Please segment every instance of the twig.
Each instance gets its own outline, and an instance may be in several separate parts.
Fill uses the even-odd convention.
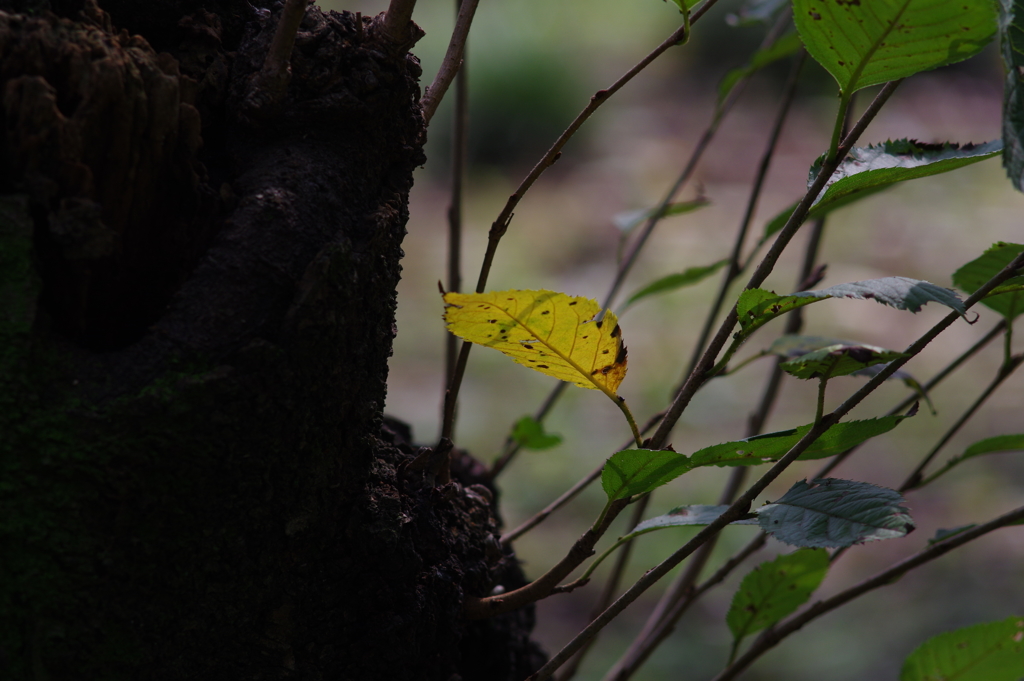
[[[419,36],[412,28],[412,14],[416,4],[416,0],[391,0],[389,7],[383,18],[381,30],[385,38],[395,45],[403,49],[408,49]]]
[[[805,63],[807,54],[805,50],[801,50],[799,55],[792,65],[779,110],[776,116],[766,149],[762,156],[741,224],[733,243],[728,269],[724,276],[715,300],[710,308],[687,370],[687,377],[693,371],[703,352],[715,320],[720,312],[732,284],[741,274],[740,258],[748,230],[758,203],[762,188],[784,124],[795,96],[800,74]],[[682,388],[681,384],[673,394],[677,394]]]
[[[794,211],[748,282],[747,288],[754,288],[767,278],[781,254],[803,222],[813,203],[853,144],[902,81],[892,81],[884,85],[840,147],[834,159],[824,164],[816,179]],[[681,388],[652,439],[651,448],[660,448],[664,446],[672,429],[696,392],[704,381],[707,372],[713,365],[715,359],[727,341],[737,320],[735,306],[725,319],[703,355]]]
[[[495,461],[488,472],[488,476],[493,480],[508,464],[522,448],[520,444],[514,440],[510,432],[505,442],[502,453]],[[542,422],[569,384],[561,380],[551,391],[533,417],[535,421]]]
[[[652,616],[648,621],[652,627],[646,627],[631,647],[609,671],[605,676],[603,681],[626,681],[640,668],[659,645],[674,631],[675,625],[690,606],[705,593],[722,581],[751,555],[761,549],[766,543],[767,535],[761,532],[736,554],[728,560],[710,577],[694,589],[688,589],[670,604],[664,600],[665,608],[656,619]],[[693,562],[712,545],[709,540],[694,557]],[[680,577],[687,575],[694,570],[691,564]]]
[[[552,513],[560,508],[570,501],[593,481],[600,477],[604,467],[603,463],[561,495],[545,508],[511,531],[502,536],[501,543],[506,546],[523,534],[542,522]]]
[[[464,67],[464,55],[470,29],[479,0],[458,0],[459,9],[454,29],[445,56],[432,84],[426,90],[421,101],[425,121],[428,125],[445,94],[450,84],[460,70],[460,66]]]
[[[614,564],[600,596],[592,609],[590,620],[596,619],[611,603],[618,588],[629,558],[634,541],[632,538],[620,547]],[[597,640],[596,636],[588,641],[568,662],[561,671],[557,681],[568,681],[573,677],[588,651]],[[641,521],[651,498],[651,494],[646,494],[635,505],[627,527],[627,532],[636,527]]]
[[[632,676],[662,641],[673,631],[678,620],[703,590],[694,591],[693,587],[715,547],[717,536],[709,540],[693,557],[687,567],[670,586],[625,654],[606,676],[604,681],[624,681]],[[777,396],[783,373],[780,360],[775,364],[767,381],[757,410],[749,419],[746,438],[762,433],[768,416]],[[804,261],[797,282],[805,282],[814,270],[825,219],[819,218],[813,223],[812,234],[805,249]],[[731,504],[743,483],[749,470],[745,467],[740,467],[733,470],[718,505]],[[796,311],[788,315],[784,333],[789,334],[799,333],[804,319]],[[764,544],[763,534],[757,548]],[[748,554],[741,552],[740,560]],[[732,560],[725,565],[732,565]]]
[[[930,477],[926,480],[922,480],[923,471],[938,453],[987,400],[992,395],[1002,382],[1024,363],[1024,354],[1016,357],[1011,357],[1009,361],[1001,365],[996,375],[982,393],[965,411],[961,416],[946,432],[906,479],[899,489],[901,493],[917,488],[937,477],[937,475]]]
[[[468,76],[464,57],[463,66],[456,79],[455,106],[453,121],[452,146],[451,150],[452,156],[451,200],[448,212],[449,231],[448,240],[448,272],[447,291],[461,292],[461,260],[463,187],[467,157],[468,137]],[[446,358],[444,379],[446,388],[450,384],[456,361],[458,340],[456,336],[446,332]],[[457,8],[460,9],[471,2],[475,3],[479,0],[456,0]],[[462,45],[464,50],[466,44],[464,39]]]
[[[930,342],[959,318],[959,313],[951,312],[906,349],[901,357],[890,363],[832,412],[822,418],[778,461],[765,473],[722,514],[662,563],[648,571],[603,613],[580,633],[536,673],[528,677],[528,681],[545,681],[589,639],[619,614],[651,586],[728,524],[748,513],[753,500],[812,444],[822,434],[859,404],[889,377],[925,348]],[[1024,263],[1023,252],[965,301],[964,306],[967,310],[982,299],[993,289],[1012,276]]]
[[[561,154],[561,149],[591,115],[614,94],[664,52],[688,38],[691,25],[697,21],[718,0],[707,0],[699,9],[661,44],[608,88],[595,93],[588,104],[543,156],[509,198],[489,230],[488,242],[477,283],[476,293],[484,292],[498,244],[507,230],[515,208],[525,193],[547,169],[557,161]],[[451,432],[450,418],[454,418],[454,403],[457,398],[468,357],[470,344],[465,342],[459,356],[451,385],[446,393],[445,420],[442,426],[442,432]]]
[[[499,595],[480,598],[470,597],[466,598],[463,605],[463,612],[467,619],[481,619],[496,616],[519,608],[550,595],[560,582],[594,553],[594,546],[607,529],[610,524],[626,505],[629,500],[619,500],[611,504],[606,514],[597,526],[589,529],[574,543],[567,555],[546,573],[526,586]]]
[[[603,462],[601,465],[586,476],[542,510],[513,530],[502,536],[501,543],[506,546],[526,532],[542,522],[556,510],[562,507],[592,482],[601,476],[604,466]],[[641,432],[645,433],[655,426],[660,420],[662,414],[657,414],[649,419],[647,423],[641,428]],[[618,451],[630,447],[631,441],[622,446]]]
[[[819,601],[805,611],[765,631],[743,655],[716,677],[712,681],[727,681],[734,678],[767,651],[811,621],[874,589],[894,583],[899,577],[913,569],[933,560],[956,548],[988,533],[1024,518],[1024,507],[1020,507],[989,522],[939,542],[880,573],[823,601]]]
[[[922,391],[926,394],[934,387],[939,384],[964,362],[975,354],[1002,332],[1006,327],[1006,320],[1002,319],[981,339],[959,356],[922,387]],[[847,450],[829,460],[813,477],[817,478],[826,477],[839,465],[855,451],[859,448],[859,445]],[[889,411],[887,415],[893,415],[902,412],[913,404],[919,397],[916,391],[909,396]]]
[[[617,269],[615,277],[605,298],[603,308],[610,308],[621,287],[645,244],[656,227],[664,217],[664,211],[691,177],[703,155],[716,134],[721,123],[737,101],[752,74],[746,74],[734,87],[722,105],[717,108],[711,122],[702,134],[679,176],[653,211]],[[520,449],[508,439],[506,443],[504,452],[492,468],[492,477],[498,473]],[[546,398],[544,406],[549,408],[560,396],[565,384],[561,382]],[[774,40],[776,32],[774,28],[768,35]],[[771,41],[766,40],[762,47],[769,45]],[[543,416],[535,416],[539,422]]]
[[[247,117],[254,120],[271,118],[278,112],[286,96],[292,73],[290,62],[297,32],[305,15],[307,0],[286,0],[269,49],[260,72],[249,85],[244,106]]]

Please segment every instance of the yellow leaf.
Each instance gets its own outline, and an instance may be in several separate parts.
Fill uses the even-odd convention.
[[[449,331],[463,339],[499,350],[525,366],[585,388],[598,389],[613,398],[626,373],[626,351],[615,314],[608,311],[600,322],[593,320],[602,310],[594,300],[545,290],[535,291],[511,290],[479,294],[445,293],[444,300],[446,304],[445,317]]]

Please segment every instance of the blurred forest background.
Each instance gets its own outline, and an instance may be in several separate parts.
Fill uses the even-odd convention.
[[[728,70],[742,65],[761,40],[766,27],[731,27],[725,19],[738,3],[722,0],[696,27],[690,45],[670,50],[600,109],[521,203],[496,258],[488,289],[551,289],[601,300],[614,276],[623,213],[655,206],[682,168],[712,115],[718,81]],[[489,226],[517,184],[596,90],[606,87],[672,32],[681,19],[674,5],[657,0],[507,0],[481,3],[469,43],[471,146],[465,205],[464,290],[474,286]],[[841,680],[895,677],[904,657],[929,636],[961,626],[1020,614],[1024,598],[1024,527],[992,534],[821,620],[769,654],[744,679]],[[830,216],[820,260],[829,266],[822,286],[899,274],[951,287],[951,273],[996,241],[1024,240],[1024,197],[1015,193],[996,159],[945,175],[909,182]],[[445,280],[451,92],[430,127],[427,157],[413,191],[387,412],[411,424],[417,440],[432,444],[439,434],[445,342],[437,280]],[[681,200],[704,194],[712,205],[660,224],[624,288],[626,296],[656,278],[728,257],[789,66],[788,61],[757,76],[720,130]],[[977,59],[907,80],[861,139],[860,145],[904,137],[930,142],[982,142],[1000,137],[1002,69],[995,43]],[[919,529],[907,538],[855,547],[839,562],[818,593],[831,594],[918,550],[936,530],[986,520],[1019,504],[1024,492],[1024,456],[998,454],[975,460],[907,499]],[[521,453],[498,480],[506,529],[517,526],[628,441],[629,430],[614,406],[598,392],[570,388],[547,420],[547,429],[565,437],[558,449]],[[664,408],[686,365],[719,279],[717,275],[693,287],[640,302],[620,319],[631,362],[622,390],[639,422]],[[1003,355],[998,341],[931,393],[939,415],[922,412],[891,433],[872,441],[833,475],[896,487],[995,374]],[[499,353],[475,349],[461,395],[456,444],[488,463],[497,455],[514,420],[534,412],[553,386],[553,379],[520,368]],[[809,165],[827,146],[837,101],[833,79],[809,60],[751,231],[752,246],[766,221],[803,194]],[[768,547],[694,608],[636,678],[650,680],[711,677],[726,661],[730,639],[724,616],[740,578],[755,564],[792,548],[770,541]],[[672,443],[680,453],[743,436],[748,414],[757,406],[771,360],[764,359],[702,391],[676,428]],[[947,312],[933,304],[915,316],[864,301],[836,300],[809,308],[804,332],[902,349]],[[605,498],[594,484],[578,500],[515,543],[528,576],[538,576],[594,520]],[[936,459],[938,465],[980,438],[1023,431],[1024,375],[1011,377]],[[553,654],[583,627],[602,583],[601,570],[591,587],[540,602],[536,638]],[[907,367],[923,383],[997,323],[996,314],[979,306],[977,324],[958,323]],[[605,631],[576,678],[598,680],[636,634],[657,593],[633,606]],[[453,23],[454,2],[420,1],[414,18],[428,33],[413,50],[422,60],[425,86],[437,71]],[[729,470],[701,468],[655,493],[649,516],[682,504],[715,503]],[[815,385],[787,378],[766,429],[779,430],[813,421]],[[675,550],[693,531],[675,529],[641,537],[631,559],[630,580]],[[907,393],[899,382],[884,387],[852,414],[854,419],[882,415]],[[803,243],[799,236],[765,287],[792,292]],[[386,0],[329,0],[320,6],[373,16],[387,8]],[[813,462],[792,467],[763,497],[770,501],[821,466]],[[723,558],[747,542],[755,528],[737,527],[724,532],[716,554]],[[862,379],[846,378],[831,382],[826,407],[832,408],[859,386]],[[768,345],[783,327],[778,321],[739,352],[740,360]],[[875,89],[859,98],[863,109]]]

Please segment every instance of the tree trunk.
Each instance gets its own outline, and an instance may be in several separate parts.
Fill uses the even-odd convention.
[[[382,417],[412,170],[424,162],[417,60],[381,36],[374,20],[308,8],[291,55],[292,78],[282,101],[264,93],[257,82],[283,3],[256,9],[244,0],[100,0],[0,0],[0,548],[0,679],[175,679],[516,680],[544,662],[530,638],[532,611],[469,624],[461,617],[461,599],[522,580],[514,559],[500,550],[493,490],[479,484],[478,466],[465,454],[455,457],[456,482],[435,487],[430,470],[417,465],[407,429]]]

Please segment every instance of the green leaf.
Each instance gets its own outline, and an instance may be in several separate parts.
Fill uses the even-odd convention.
[[[745,0],[738,12],[728,14],[725,21],[732,26],[746,26],[759,23],[763,24],[772,21],[778,13],[788,6],[790,0]]]
[[[889,362],[900,357],[905,357],[904,353],[864,344],[837,343],[812,351],[780,364],[780,368],[797,378],[804,379],[828,379],[839,376],[845,376],[872,366]]]
[[[829,566],[829,553],[823,549],[802,549],[790,554],[780,556],[773,561],[761,563],[745,576],[734,597],[726,619],[736,645],[745,637],[772,625],[793,612],[808,600],[827,574]]]
[[[937,302],[954,310],[962,316],[966,318],[966,310],[962,302],[955,292],[926,281],[900,277],[886,277],[882,278],[841,284],[826,289],[792,294],[797,297],[811,297],[821,299],[829,297],[840,298],[871,299],[881,304],[916,313],[928,302]]]
[[[968,447],[963,454],[959,458],[963,460],[988,453],[1024,450],[1024,434],[1013,434],[992,437],[977,442]]]
[[[689,468],[714,465],[727,466],[758,465],[780,459],[801,439],[811,430],[814,424],[807,424],[794,429],[759,435],[742,440],[724,443],[704,448],[694,453],[689,459]],[[860,444],[869,439],[890,431],[906,418],[913,416],[916,412],[912,411],[905,415],[894,415],[859,421],[842,422],[831,427],[800,455],[799,460],[814,460],[834,456]]]
[[[1019,681],[1024,674],[1024,617],[1016,616],[999,621],[975,625],[932,637],[914,651],[905,661],[900,674],[900,681],[942,681],[946,679],[960,681]]]
[[[836,285],[822,290],[800,292],[783,296],[761,289],[749,289],[742,292],[737,303],[738,320],[741,327],[741,333],[748,336],[769,321],[795,309],[828,298],[841,298],[872,299],[882,304],[916,313],[928,302],[938,302],[955,310],[962,316],[966,316],[966,309],[955,292],[925,281],[901,277],[888,277]]]
[[[727,505],[688,505],[674,508],[667,514],[646,520],[638,524],[625,538],[629,538],[667,527],[702,525],[707,525],[713,522],[727,510],[731,507]],[[746,518],[730,523],[736,525],[757,525],[759,521],[755,518]]]
[[[1012,434],[992,437],[984,439],[973,444],[966,449],[964,453],[947,461],[940,469],[926,478],[921,485],[930,483],[964,461],[974,457],[997,452],[1024,451],[1024,434]]]
[[[1024,245],[1004,242],[997,242],[980,256],[959,268],[952,276],[954,285],[970,294],[974,292],[1005,267],[1019,254],[1024,250]],[[1024,292],[1011,292],[991,297],[986,297],[981,303],[1004,316],[1010,322],[1024,311]]]
[[[818,301],[813,298],[793,295],[781,296],[773,292],[760,289],[748,289],[741,292],[737,305],[738,320],[743,334],[748,335],[768,322],[783,314]]]
[[[1002,124],[1002,138],[1006,149],[1003,159],[1003,164],[1012,183],[1020,191],[1024,191],[1024,87],[1022,87],[1022,75],[1024,75],[1024,0],[1000,0],[1000,11],[999,28],[1005,76]]]
[[[906,139],[901,139],[867,147],[852,149],[832,177],[808,213],[807,220],[817,219],[837,209],[903,182],[944,173],[994,157],[1002,151],[1002,141],[996,140],[981,144],[928,144]],[[766,226],[762,242],[784,227],[797,204],[794,204],[773,218]],[[819,157],[809,171],[809,185],[815,180],[824,158]]]
[[[906,77],[972,57],[988,44],[997,30],[996,8],[992,0],[974,0],[958,3],[941,0],[879,0],[845,2],[832,2],[828,0],[793,0],[794,19],[808,52],[833,75],[843,93],[850,94],[862,88]]]
[[[745,66],[731,70],[721,80],[718,87],[718,105],[721,105],[738,82],[764,68],[797,52],[803,46],[798,34],[794,32],[783,36],[768,46],[755,52]]]
[[[757,510],[761,528],[779,540],[789,544],[804,547],[840,548],[867,542],[904,536],[914,529],[914,524],[906,509],[900,505],[904,499],[898,492],[863,482],[835,479],[816,479],[809,483],[800,480],[778,501]]]
[[[540,450],[551,448],[561,444],[562,440],[561,435],[545,433],[542,423],[530,416],[524,416],[515,423],[512,433],[513,439],[525,449]]]
[[[697,283],[706,278],[728,263],[729,259],[724,259],[707,266],[700,266],[688,268],[684,272],[673,274],[660,278],[631,295],[622,308],[627,308],[640,299],[653,295],[674,290]]]
[[[610,501],[647,493],[658,487],[663,485],[689,470],[687,457],[668,450],[631,449],[618,452],[608,459],[602,471],[601,480],[602,486]]]

